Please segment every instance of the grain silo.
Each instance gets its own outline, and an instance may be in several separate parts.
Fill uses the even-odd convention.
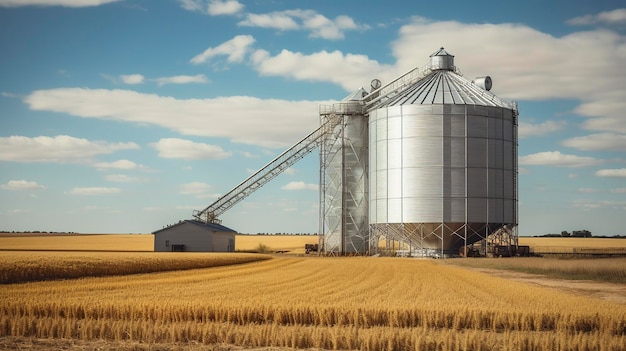
[[[516,238],[517,214],[517,108],[515,103],[505,102],[489,92],[492,82],[488,76],[471,81],[460,75],[454,64],[454,57],[442,48],[431,56],[430,66],[423,70],[422,77],[400,91],[381,98],[369,107],[369,218],[371,234],[375,237],[383,236],[407,243],[414,254],[435,256],[458,253],[460,248],[495,234]]]
[[[323,235],[324,249],[327,254],[365,254],[375,252],[380,237],[404,243],[410,255],[439,256],[459,253],[460,248],[490,237],[507,238],[509,247],[511,238],[516,238],[517,214],[517,108],[515,103],[505,102],[489,92],[493,83],[488,75],[471,81],[463,77],[454,65],[454,57],[441,48],[431,56],[430,64],[423,68],[417,68],[383,86],[375,79],[369,93],[362,88],[339,103],[321,108],[322,125],[332,125],[332,129],[324,133],[320,144],[321,168],[320,200],[320,231]]]
[[[320,108],[321,124],[329,126],[322,134],[320,145],[320,230],[323,234],[323,246],[325,254],[363,254],[369,252],[370,240],[368,222],[368,201],[367,196],[368,128],[367,119],[363,112],[361,99],[368,94],[364,89],[360,88],[337,104]]]

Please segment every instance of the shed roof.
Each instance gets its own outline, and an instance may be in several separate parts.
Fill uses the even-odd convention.
[[[205,223],[200,221],[194,220],[184,220],[175,224],[153,232],[153,234],[181,225],[187,223],[199,226],[207,230],[215,232],[230,232],[237,233],[236,231],[220,224],[212,223]]]

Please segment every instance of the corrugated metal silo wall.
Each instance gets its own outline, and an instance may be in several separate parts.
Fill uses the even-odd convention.
[[[324,252],[328,254],[366,254],[369,250],[369,233],[367,187],[367,150],[368,144],[367,119],[361,114],[342,116],[343,122],[335,128],[334,132],[326,135],[323,140],[322,153],[323,177],[321,187],[322,199],[321,203],[322,211],[322,233],[324,237]]]
[[[374,234],[390,235],[397,239],[407,241],[416,247],[449,251],[477,241],[507,224],[516,224],[515,159],[515,129],[512,110],[500,107],[454,104],[392,106],[371,111],[369,116],[370,222]]]

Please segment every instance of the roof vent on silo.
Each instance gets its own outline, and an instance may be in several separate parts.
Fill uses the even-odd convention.
[[[438,51],[430,55],[431,59],[431,70],[446,70],[453,71],[455,70],[454,61],[454,56],[445,51],[445,50],[442,46]]]

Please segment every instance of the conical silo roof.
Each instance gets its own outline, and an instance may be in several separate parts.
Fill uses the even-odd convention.
[[[510,103],[503,101],[493,94],[481,88],[470,81],[451,70],[437,69],[415,83],[410,87],[398,94],[378,104],[377,108],[402,105],[415,104],[421,105],[432,104],[459,104],[472,105],[495,106],[507,108],[511,108]]]

